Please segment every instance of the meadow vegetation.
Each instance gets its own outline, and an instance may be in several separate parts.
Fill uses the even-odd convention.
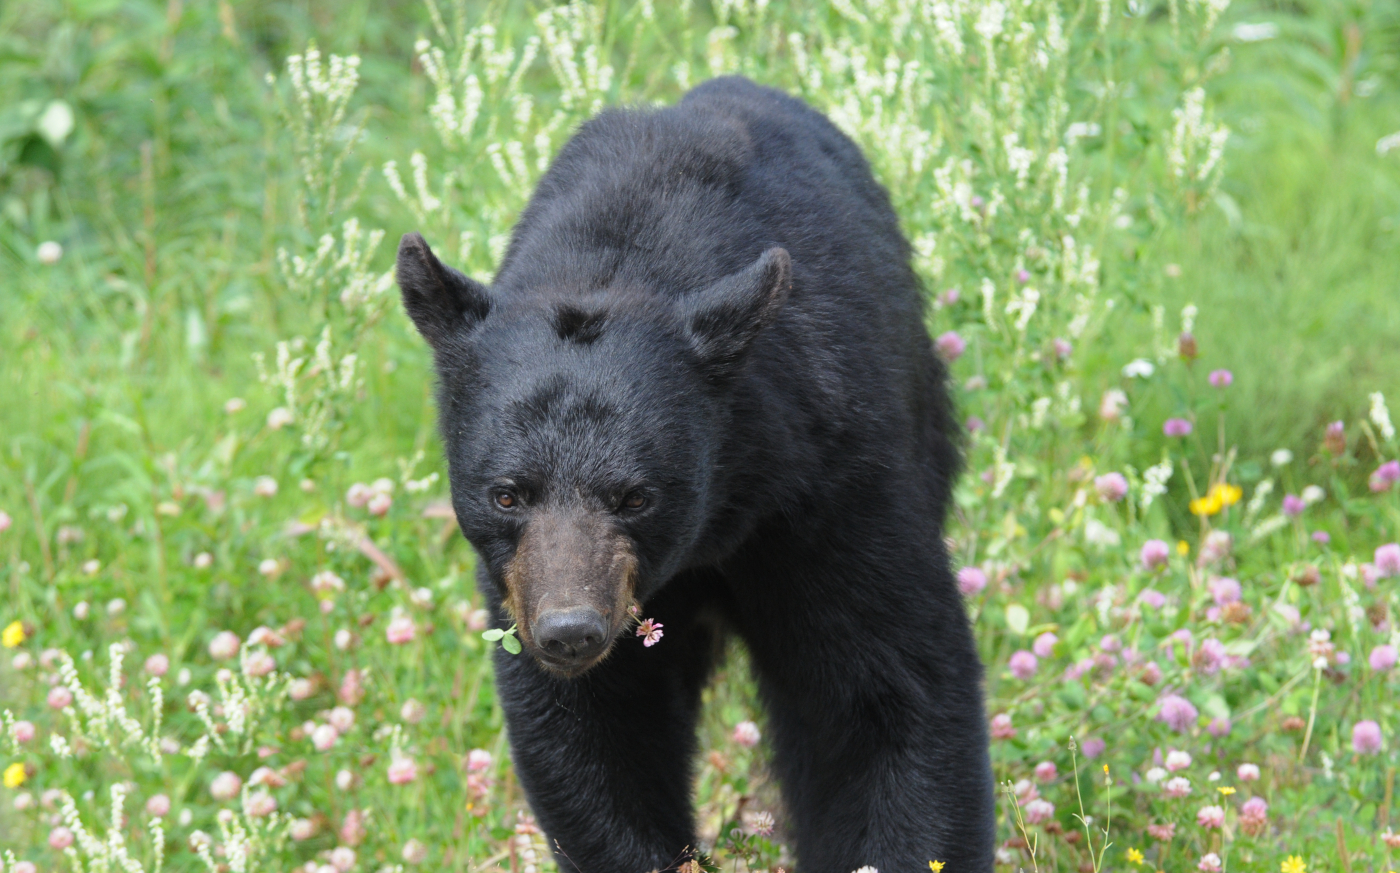
[[[850,0],[786,4],[749,0],[533,5],[36,0],[0,7],[0,622],[0,870],[307,871],[555,869],[514,780],[486,654],[514,641],[488,626],[472,583],[473,557],[454,527],[434,424],[428,354],[401,313],[388,270],[398,234],[419,229],[448,262],[488,279],[533,184],[570,131],[604,104],[669,101],[711,75],[741,73],[809,99],[862,145],[901,214],[929,294],[928,327],[956,377],[970,460],[949,534],[985,662],[1006,870],[1386,871],[1394,868],[1400,532],[1400,441],[1389,409],[1400,389],[1400,5],[1388,0]],[[721,870],[791,868],[781,805],[765,768],[764,719],[737,647],[708,694],[695,789],[703,846]]]

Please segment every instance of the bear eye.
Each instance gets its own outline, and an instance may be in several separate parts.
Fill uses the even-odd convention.
[[[621,505],[625,509],[633,511],[639,510],[643,508],[647,505],[647,498],[642,492],[633,492],[624,497]]]
[[[515,493],[508,489],[501,488],[493,491],[492,495],[492,499],[496,507],[502,510],[510,511],[517,508],[520,502],[518,497]]]

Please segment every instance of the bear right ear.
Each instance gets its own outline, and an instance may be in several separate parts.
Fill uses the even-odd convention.
[[[395,270],[397,282],[401,289],[405,309],[420,333],[434,349],[438,349],[453,334],[473,327],[486,317],[490,309],[490,297],[486,287],[439,261],[420,234],[415,232],[403,235],[398,251]]]

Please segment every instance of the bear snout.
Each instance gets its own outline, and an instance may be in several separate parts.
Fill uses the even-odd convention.
[[[583,508],[540,510],[526,523],[514,555],[505,571],[506,605],[520,630],[520,637],[537,661],[552,672],[571,677],[579,675],[605,657],[612,643],[627,621],[627,606],[633,601],[637,563],[630,539],[617,531],[606,517]]]

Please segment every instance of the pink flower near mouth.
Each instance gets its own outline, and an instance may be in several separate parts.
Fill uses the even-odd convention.
[[[664,625],[649,618],[641,622],[636,631],[636,635],[643,638],[643,646],[650,647],[656,644],[664,635],[662,629]]]

